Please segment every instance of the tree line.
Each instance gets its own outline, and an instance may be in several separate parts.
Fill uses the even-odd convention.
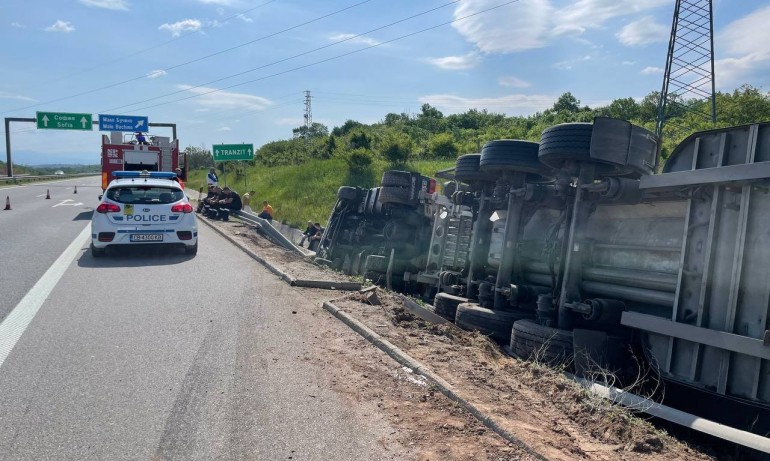
[[[449,160],[463,154],[478,152],[486,141],[497,139],[520,139],[538,141],[543,130],[552,125],[570,122],[591,122],[595,117],[605,116],[627,120],[654,132],[657,119],[659,92],[652,92],[639,101],[631,97],[614,100],[606,106],[592,108],[584,105],[569,91],[560,96],[551,108],[529,116],[513,116],[474,109],[458,114],[445,115],[435,107],[425,103],[417,114],[389,113],[378,123],[364,124],[352,119],[330,130],[321,123],[295,128],[291,139],[278,140],[267,143],[256,150],[254,163],[267,166],[300,164],[312,159],[344,158],[353,172],[366,170],[375,161],[385,161],[394,166],[402,166],[413,160]],[[710,112],[710,100],[687,100],[670,94],[666,115],[661,152],[664,161],[677,144],[692,132],[770,120],[770,93],[764,93],[751,85],[743,85],[731,92],[720,92],[716,94],[717,124],[702,115]],[[186,147],[190,170],[213,166],[212,153],[203,147]]]

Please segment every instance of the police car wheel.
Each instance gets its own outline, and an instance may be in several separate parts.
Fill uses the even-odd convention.
[[[197,254],[198,247],[198,243],[197,242],[192,246],[187,246],[185,247],[185,251],[186,255],[190,255],[193,256]]]
[[[92,243],[90,247],[91,253],[94,258],[102,257],[105,255],[106,249],[102,248],[96,248]]]

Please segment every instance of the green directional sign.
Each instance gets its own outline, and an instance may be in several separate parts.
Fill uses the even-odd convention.
[[[254,153],[253,144],[221,144],[219,145],[213,145],[213,157],[214,161],[252,160]]]
[[[36,112],[36,117],[37,129],[80,130],[85,130],[90,131],[93,129],[92,118],[92,114],[76,113],[44,112]]]

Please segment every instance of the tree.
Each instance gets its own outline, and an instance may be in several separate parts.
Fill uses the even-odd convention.
[[[363,129],[357,129],[351,133],[348,142],[348,146],[350,150],[359,149],[363,149],[367,150],[371,149],[372,139]]]
[[[570,112],[575,113],[581,111],[580,105],[580,101],[571,94],[571,92],[567,92],[562,94],[554,104],[552,111],[555,112]]]
[[[187,162],[186,168],[188,172],[196,169],[209,168],[214,166],[213,156],[210,151],[203,146],[198,147],[194,146],[188,146],[183,150],[186,154]]]
[[[392,164],[396,166],[403,165],[408,161],[413,149],[413,142],[408,136],[403,133],[393,130],[389,130],[379,142],[379,151],[382,156]]]
[[[355,128],[363,126],[361,123],[351,119],[348,119],[344,124],[339,127],[335,127],[331,132],[333,136],[340,137],[344,136]]]
[[[303,138],[307,137],[312,139],[314,138],[325,137],[329,135],[329,131],[326,126],[317,122],[313,122],[309,128],[304,126],[305,125],[292,129],[294,139],[295,138]]]
[[[458,153],[458,148],[452,135],[448,133],[439,133],[430,138],[428,149],[431,155],[438,158],[447,159],[456,158]]]

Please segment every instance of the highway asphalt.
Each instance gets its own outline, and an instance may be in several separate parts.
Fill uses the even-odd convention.
[[[84,216],[97,194],[77,188],[84,205],[67,207],[68,213],[40,204],[40,198],[22,197],[21,191],[2,191],[16,194],[13,212],[55,230],[56,237],[44,245],[22,238],[36,231],[13,229],[12,220],[0,215],[0,226],[20,247],[10,249],[27,270],[15,283],[29,288],[18,287],[3,296],[5,311],[14,299],[24,298],[7,322],[0,323],[0,332],[23,329],[16,343],[0,337],[0,460],[50,459],[63,460],[181,459],[334,460],[391,459],[381,442],[391,430],[384,422],[364,416],[361,409],[329,388],[323,371],[306,358],[315,354],[312,338],[318,319],[309,314],[319,306],[282,282],[204,225],[200,225],[200,247],[197,257],[188,257],[180,250],[117,251],[97,260],[90,256]],[[35,317],[18,313],[33,306]],[[46,276],[34,278],[41,269]]]

